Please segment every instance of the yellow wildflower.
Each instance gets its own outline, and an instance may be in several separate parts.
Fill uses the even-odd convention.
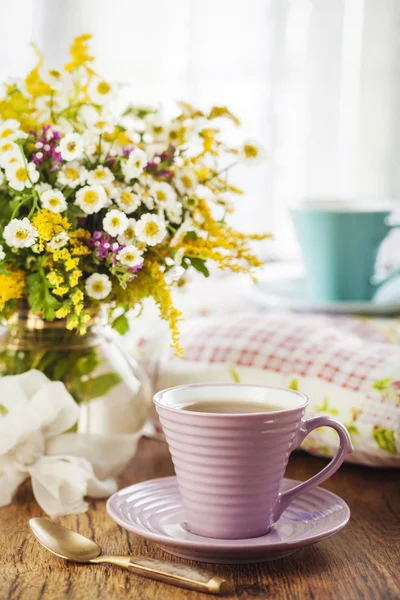
[[[82,275],[82,271],[79,269],[75,269],[71,274],[69,278],[69,283],[71,287],[75,287],[78,283],[80,278]]]
[[[53,259],[56,261],[65,261],[69,259],[71,255],[70,255],[69,251],[65,248],[61,248],[63,249],[55,250],[53,253]]]
[[[230,119],[236,126],[240,126],[240,120],[233,114],[232,114],[226,106],[214,106],[210,111],[209,116],[208,114],[208,119],[212,119],[222,117],[226,117]]]
[[[51,86],[42,80],[40,76],[40,69],[44,62],[42,53],[34,46],[35,51],[38,57],[38,63],[34,69],[26,76],[25,81],[26,88],[29,94],[34,98],[44,95],[48,95],[52,92]]]
[[[4,305],[7,301],[21,298],[23,294],[25,282],[24,277],[23,271],[18,270],[10,272],[9,274],[0,274],[0,309],[2,309]]]
[[[86,246],[80,244],[73,246],[73,247],[71,251],[72,255],[79,256],[90,254],[90,249]]]
[[[66,71],[71,72],[80,67],[85,66],[89,73],[93,73],[93,71],[88,67],[87,63],[94,61],[94,57],[89,54],[88,45],[88,41],[92,38],[92,34],[82,34],[74,39],[74,40],[70,46],[69,53],[70,51],[71,61],[64,66]]]
[[[133,307],[136,303],[140,303],[143,298],[152,297],[159,308],[160,314],[169,324],[172,336],[172,343],[175,349],[177,356],[182,356],[183,352],[179,342],[179,329],[178,324],[181,319],[181,312],[177,310],[172,301],[171,292],[165,280],[165,277],[156,258],[153,260],[148,258],[138,278],[128,283],[126,290],[121,290],[123,301]]]
[[[83,301],[84,295],[82,291],[78,289],[73,293],[71,297],[72,301],[75,306]]]
[[[215,129],[207,128],[208,129],[203,129],[199,134],[203,139],[203,153],[207,153],[208,152],[214,155],[218,154],[215,148],[214,149],[215,136],[217,132]]]
[[[50,242],[55,236],[64,231],[68,231],[70,229],[71,225],[67,218],[46,209],[43,209],[38,211],[38,212],[32,220],[32,223],[38,231],[39,239],[42,242]]]
[[[73,270],[76,269],[79,263],[79,258],[75,258],[69,257],[65,262],[65,268],[68,272]]]
[[[69,290],[70,289],[66,286],[62,286],[52,289],[52,293],[55,295],[60,296],[66,294]]]
[[[66,328],[69,330],[71,330],[76,329],[79,323],[79,322],[78,318],[76,314],[69,314],[67,318]]]
[[[54,271],[50,271],[46,276],[51,285],[58,286],[64,282],[64,281],[63,277],[56,272]]]
[[[202,167],[202,168],[195,171],[196,175],[199,180],[199,181],[203,181],[207,179],[209,176],[210,171],[207,167],[203,166]]]
[[[64,303],[60,308],[56,310],[55,314],[56,318],[61,319],[67,317],[71,312],[72,308],[70,304],[68,303]]]

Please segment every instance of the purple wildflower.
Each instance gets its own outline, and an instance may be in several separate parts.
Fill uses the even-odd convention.
[[[32,160],[37,167],[47,161],[50,162],[51,166],[50,171],[53,171],[57,169],[62,160],[61,154],[57,150],[58,144],[61,137],[60,132],[56,129],[52,129],[51,125],[46,125],[43,129],[40,135],[38,135],[34,132],[31,133],[36,140],[35,145],[35,149],[32,155]]]

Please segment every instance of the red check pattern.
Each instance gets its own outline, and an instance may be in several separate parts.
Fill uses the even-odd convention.
[[[400,348],[394,345],[364,341],[352,333],[328,326],[325,319],[307,317],[266,315],[253,313],[249,315],[235,315],[225,319],[207,319],[206,324],[200,322],[198,328],[191,328],[190,334],[183,337],[186,361],[208,363],[226,363],[239,366],[254,367],[279,373],[317,377],[355,391],[370,387],[370,383],[380,377],[382,365],[392,356],[400,356]]]

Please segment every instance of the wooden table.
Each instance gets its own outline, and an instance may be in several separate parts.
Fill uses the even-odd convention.
[[[233,592],[224,598],[241,600],[255,598],[295,600],[356,599],[400,599],[400,472],[395,470],[376,470],[364,467],[345,465],[324,486],[345,499],[352,511],[351,521],[339,534],[282,560],[257,565],[225,566],[214,565],[210,566],[215,573],[229,580]],[[110,566],[90,566],[68,563],[51,555],[39,545],[28,530],[28,518],[43,515],[32,495],[30,485],[26,482],[10,506],[0,509],[0,600],[112,600],[128,598],[134,600],[204,600],[212,596],[170,586],[134,575],[125,570]],[[104,501],[92,501],[88,513],[58,518],[60,523],[97,541],[107,553],[143,555],[160,558],[167,556],[157,546],[123,530],[107,516]],[[121,480],[121,486],[144,480],[174,474],[165,443],[143,439],[140,444],[138,453]],[[321,468],[327,461],[301,453],[292,456],[286,476],[304,480]]]

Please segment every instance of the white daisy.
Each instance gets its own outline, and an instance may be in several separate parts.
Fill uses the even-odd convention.
[[[68,101],[67,97],[52,95],[54,96],[40,96],[36,98],[35,102],[35,106],[41,117],[43,119],[47,118],[48,119],[52,118],[52,113],[61,111],[68,107]],[[51,133],[50,129],[47,133]]]
[[[115,200],[121,210],[128,214],[133,212],[139,207],[141,202],[139,197],[129,188],[119,189],[115,195]]]
[[[122,264],[128,267],[133,267],[138,266],[143,264],[144,260],[142,256],[143,252],[133,245],[128,245],[120,251],[117,255],[117,260]]]
[[[111,114],[101,113],[98,112],[95,107],[88,105],[84,105],[80,111],[80,116],[83,120],[88,130],[98,135],[106,133],[113,133],[114,129],[114,120],[115,120]]]
[[[113,205],[112,198],[114,196],[115,192],[114,186],[111,184],[107,184],[103,186],[107,199],[105,206],[106,207],[112,206]]]
[[[104,185],[110,184],[114,180],[114,176],[108,167],[99,166],[93,170],[88,172],[87,179],[88,184],[91,185],[101,184]]]
[[[16,165],[24,167],[24,162],[22,158],[21,153],[17,154],[11,153],[8,155],[4,156],[1,165],[6,172],[8,168],[13,165],[16,169]]]
[[[150,114],[145,118],[146,128],[147,132],[151,135],[151,141],[159,142],[168,139],[168,129],[165,121],[162,114],[159,112]]]
[[[95,76],[90,80],[88,92],[91,99],[95,104],[99,104],[103,105],[111,100],[114,94],[114,91],[111,85],[107,81],[97,76]]]
[[[10,158],[14,158],[21,161],[22,158],[20,149],[17,144],[10,140],[0,140],[0,166],[5,167],[9,162]]]
[[[51,189],[43,192],[40,196],[40,200],[43,208],[47,209],[55,213],[60,213],[67,209],[67,205],[64,194],[59,190],[55,190]]]
[[[135,233],[138,240],[147,244],[153,246],[161,242],[164,238],[166,234],[166,227],[165,222],[160,216],[152,214],[144,214],[136,224],[135,229]]]
[[[246,140],[240,148],[238,157],[240,161],[244,164],[248,166],[257,165],[263,162],[266,156],[264,148],[258,144],[258,142],[251,140]]]
[[[16,139],[26,138],[27,134],[19,129],[21,124],[15,119],[7,119],[0,124],[0,140],[3,141],[3,140],[12,141]]]
[[[75,188],[79,185],[82,185],[86,182],[87,172],[86,168],[81,165],[77,162],[69,162],[68,164],[64,165],[58,173],[57,179],[57,183],[62,186],[66,185],[71,188]]]
[[[49,190],[52,190],[52,186],[48,183],[44,182],[40,182],[35,185],[35,188],[39,195],[40,196],[45,192]]]
[[[135,238],[135,232],[136,220],[132,218],[130,218],[129,217],[127,226],[124,231],[123,234],[119,235],[117,239],[120,244],[123,245],[131,245]]]
[[[62,90],[71,85],[71,75],[62,69],[62,71],[55,69],[46,69],[42,67],[39,71],[41,79],[46,83],[47,83],[51,86],[53,90]],[[54,96],[52,100],[56,99]]]
[[[192,219],[189,215],[186,215],[185,219],[176,232],[173,237],[170,243],[171,247],[176,247],[180,245],[185,237],[187,232],[195,230]]]
[[[116,209],[111,209],[105,216],[102,223],[104,230],[112,236],[122,235],[128,224],[128,219],[126,215],[122,212]]]
[[[84,141],[81,135],[74,132],[66,134],[61,140],[57,150],[61,155],[62,159],[69,162],[70,161],[81,158],[83,156],[84,146]]]
[[[89,297],[99,300],[105,299],[109,294],[112,288],[112,283],[108,276],[104,274],[93,274],[86,280],[85,285],[85,290]]]
[[[37,229],[30,223],[29,219],[26,217],[22,219],[14,219],[4,228],[3,235],[7,245],[17,248],[24,248],[32,246],[36,241],[38,233]]]
[[[151,188],[151,192],[153,197],[158,205],[163,208],[167,208],[168,205],[173,204],[176,200],[176,193],[172,186],[165,182],[154,182]]]
[[[0,260],[4,260],[4,259],[6,255],[3,249],[3,247],[0,243]]]
[[[106,206],[108,202],[107,194],[102,186],[86,186],[80,189],[76,194],[75,204],[79,206],[86,214],[91,214],[99,212],[102,208]]]
[[[126,182],[129,183],[133,179],[139,177],[147,164],[148,160],[146,152],[136,147],[130,154],[127,160],[121,162],[121,166]]]
[[[182,221],[182,215],[183,211],[182,204],[179,202],[175,202],[172,204],[167,206],[166,209],[166,214],[168,218],[169,221],[175,224],[180,224]]]
[[[85,150],[85,154],[91,159],[98,158],[97,154],[99,147],[99,135],[90,130],[85,130],[82,135],[84,143]]]
[[[151,195],[151,185],[140,185],[138,181],[132,186],[134,192],[140,197],[141,201],[145,206],[149,210],[153,210],[155,205],[153,197]]]
[[[52,240],[46,245],[49,247],[53,250],[55,250],[59,249],[63,247],[68,243],[69,239],[69,238],[68,234],[64,231],[63,231],[58,234],[52,238]]]
[[[11,187],[16,190],[21,191],[25,188],[31,188],[33,183],[37,182],[39,178],[39,174],[35,167],[34,163],[29,163],[27,166],[17,160],[15,162],[11,162],[6,168],[6,176],[10,186]]]
[[[178,174],[177,172],[177,177],[175,181],[178,189],[181,194],[192,193],[198,184],[198,180],[193,170],[187,168],[183,168]]]

